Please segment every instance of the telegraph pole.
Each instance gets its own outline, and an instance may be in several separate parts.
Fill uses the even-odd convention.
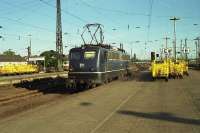
[[[175,17],[169,19],[172,20],[174,25],[174,43],[173,47],[174,51],[173,50],[174,54],[174,58],[176,62],[176,21],[181,19],[174,16]]]
[[[185,58],[183,57],[184,49],[183,44],[183,40],[181,39],[180,49],[181,51],[180,50],[181,58],[181,59]]]
[[[0,38],[2,38],[4,37],[0,35]],[[0,26],[0,29],[4,27]]]
[[[29,62],[29,58],[31,57],[31,34],[27,35],[29,36],[29,46],[27,47],[28,53],[27,57]]]
[[[200,37],[195,38],[197,39],[193,39],[197,41],[195,42],[196,46],[196,64],[198,64],[198,62],[200,54],[200,49],[199,51],[200,47]]]
[[[165,39],[166,43],[165,48],[168,48],[168,41],[170,38],[166,36],[164,39]]]
[[[164,39],[165,39],[165,48],[164,49],[165,58],[167,58],[167,53],[165,52],[166,49],[168,51],[168,41],[170,38],[166,36]],[[162,50],[163,51],[163,50]],[[162,53],[163,53],[163,52]]]
[[[62,58],[63,54],[63,50],[62,35],[62,31],[61,16],[61,5],[60,0],[57,0],[56,4],[57,10],[56,19],[57,17],[56,22],[56,45],[57,59],[58,63],[57,61],[58,65],[57,63],[57,69],[58,71],[62,71],[63,69],[62,65],[63,63],[63,56]]]
[[[198,52],[197,48],[198,50],[198,45],[197,41],[195,41],[196,49],[196,66],[198,63],[198,59],[197,61],[198,57]]]
[[[185,43],[184,48],[185,46],[185,52],[184,50],[185,54],[185,59],[188,60],[187,51],[187,38],[185,38]]]
[[[31,43],[32,45],[31,37],[31,33],[29,36],[29,58],[31,55]]]

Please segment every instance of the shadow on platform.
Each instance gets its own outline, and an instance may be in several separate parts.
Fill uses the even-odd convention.
[[[70,94],[79,92],[84,91],[90,88],[82,86],[79,86],[75,88],[70,88],[66,86],[67,80],[66,78],[58,77],[56,78],[49,78],[35,79],[31,81],[27,81],[25,80],[20,83],[17,83],[13,85],[15,87],[20,89],[21,88],[25,88],[29,90],[38,90],[38,91],[43,93],[44,94],[54,93],[57,94]],[[135,80],[141,82],[150,82],[152,81],[151,74],[149,71],[141,71],[143,72],[139,72],[133,73],[133,76],[130,76],[129,80]]]
[[[136,81],[143,82],[152,82],[153,80],[151,76],[151,75],[150,71],[140,71],[136,77],[136,79],[135,77]]]
[[[150,113],[140,112],[132,111],[122,110],[117,112],[120,114],[127,115],[128,115],[136,117],[141,117],[147,119],[152,119],[171,122],[178,123],[180,123],[194,125],[200,125],[200,119],[196,119],[186,118],[178,117],[170,113],[160,112]]]
[[[15,85],[13,86],[20,89],[21,88],[25,88],[29,90],[38,90],[38,91],[43,93],[44,94],[49,94],[53,93],[62,94],[71,94],[77,92],[77,90],[70,88],[66,87],[66,79],[64,78],[59,77],[55,78],[48,78],[40,79],[36,79],[32,81],[23,81],[20,83],[13,84]]]
[[[90,102],[81,102],[80,105],[83,106],[89,106],[94,105]]]

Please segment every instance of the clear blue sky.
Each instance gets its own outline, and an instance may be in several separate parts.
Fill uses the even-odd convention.
[[[63,33],[67,32],[68,34],[63,36],[63,44],[69,46],[63,49],[65,53],[75,45],[83,44],[80,36],[83,26],[87,23],[100,23],[104,25],[104,34],[106,43],[124,43],[124,46],[128,53],[132,47],[134,53],[136,53],[138,57],[143,58],[149,56],[150,51],[159,51],[159,50],[164,42],[163,38],[166,36],[170,37],[169,44],[170,48],[172,46],[173,32],[173,26],[171,21],[169,20],[170,16],[176,16],[181,18],[181,20],[177,22],[177,45],[180,46],[180,40],[187,38],[189,39],[188,44],[191,50],[194,49],[194,44],[193,39],[200,35],[200,0],[153,0],[151,18],[149,20],[150,9],[152,0],[61,0],[62,8],[62,19]],[[38,54],[45,50],[55,49],[55,33],[56,11],[55,6],[56,0],[0,0],[0,24],[3,28],[0,31],[0,35],[5,38],[0,40],[0,53],[10,48],[11,49],[22,55],[26,55],[26,48],[28,45],[28,35],[32,34],[32,54]],[[194,51],[189,55],[194,57]],[[112,28],[118,29],[113,32]],[[196,26],[192,25],[195,23],[199,24]],[[140,41],[140,43],[135,43],[135,41]],[[147,42],[146,49],[145,48],[145,42]],[[150,29],[147,28],[150,23]],[[128,31],[128,25],[130,26]],[[140,28],[135,28],[139,26]]]

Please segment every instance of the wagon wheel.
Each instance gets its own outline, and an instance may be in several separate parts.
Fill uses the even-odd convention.
[[[105,79],[104,84],[108,84],[109,83],[108,80],[109,79]]]
[[[92,86],[90,87],[95,88],[96,86],[96,84],[94,83],[90,85]]]
[[[189,74],[190,73],[186,72],[186,76],[189,76]]]

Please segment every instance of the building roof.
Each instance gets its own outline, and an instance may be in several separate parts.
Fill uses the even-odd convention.
[[[26,62],[26,59],[18,55],[12,56],[4,55],[0,55],[0,62]]]

